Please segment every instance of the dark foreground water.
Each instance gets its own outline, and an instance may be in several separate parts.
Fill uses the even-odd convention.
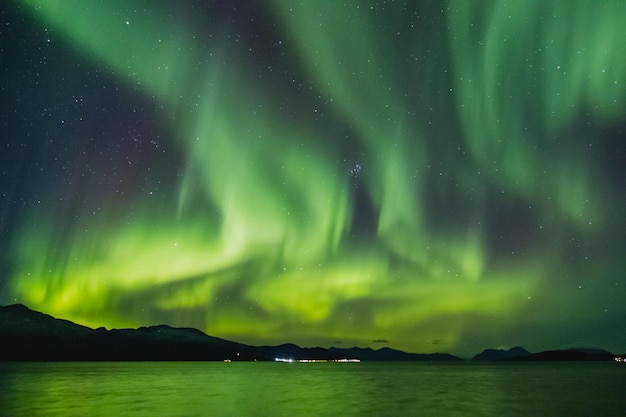
[[[626,416],[626,364],[608,363],[445,364],[437,363],[212,363],[202,362],[180,363],[0,363],[0,415],[13,417],[56,416],[213,416],[484,416]]]

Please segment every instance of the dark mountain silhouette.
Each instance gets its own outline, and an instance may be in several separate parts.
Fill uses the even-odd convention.
[[[445,353],[420,354],[416,353],[409,353],[393,349],[386,347],[376,350],[369,348],[361,348],[355,347],[346,349],[342,348],[331,347],[329,350],[336,353],[341,357],[346,357],[359,359],[365,361],[370,361],[374,360],[383,361],[461,361],[461,358]]]
[[[474,361],[498,361],[505,360],[517,357],[526,357],[532,354],[522,347],[514,347],[507,350],[497,349],[487,349],[473,357],[471,360]]]
[[[310,359],[313,360],[334,360],[346,358],[336,354],[330,350],[319,347],[309,348],[303,348],[291,343],[274,346],[261,346],[257,348],[262,354],[272,358],[278,358],[300,360]]]
[[[364,361],[462,361],[458,357],[444,353],[423,354],[403,352],[386,347],[376,350],[369,348],[303,348],[293,344],[284,344],[277,346],[251,346],[210,336],[196,329],[186,328],[175,328],[165,325],[127,329],[107,330],[103,328],[93,329],[32,310],[21,304],[0,307],[0,361],[220,361],[224,360],[241,361],[272,361],[278,358],[298,360],[310,359],[319,360],[358,359]],[[613,361],[616,355],[600,349],[575,349],[547,351],[532,354],[520,347],[505,350],[487,349],[472,360],[541,361]]]
[[[141,361],[164,360],[222,360],[226,359],[253,360],[268,359],[257,355],[260,353],[250,346],[209,336],[195,329],[175,328],[164,325],[132,329],[108,330],[101,328],[94,330],[66,320],[57,319],[45,314],[31,310],[24,306],[19,304],[0,308],[0,360],[48,360],[52,361],[123,360]]]
[[[552,350],[541,352],[519,357],[513,357],[506,360],[512,361],[613,361],[616,355],[604,350],[598,349],[567,349],[565,350]]]
[[[252,360],[265,361],[286,358],[296,360],[312,359],[323,360],[351,359],[372,360],[461,360],[451,355],[443,354],[412,354],[387,348],[376,351],[369,349],[345,349],[303,348],[293,344],[285,344],[277,346],[251,346],[210,336],[196,329],[184,328],[175,328],[165,325],[127,329],[107,330],[103,328],[93,329],[31,310],[20,303],[0,308],[0,361],[191,361]]]

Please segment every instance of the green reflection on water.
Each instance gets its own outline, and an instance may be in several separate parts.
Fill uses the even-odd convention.
[[[619,415],[622,405],[619,401],[624,387],[624,368],[614,364],[495,364],[371,363],[349,364],[323,363],[317,364],[239,363],[28,363],[3,364],[0,368],[0,381],[4,394],[2,416],[162,416],[318,416],[326,415],[359,416],[367,415],[450,416],[475,415],[492,416],[539,415],[548,416]]]

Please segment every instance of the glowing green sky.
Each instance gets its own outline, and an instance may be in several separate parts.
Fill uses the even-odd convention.
[[[3,273],[0,304],[18,303],[90,326],[123,327],[163,323],[201,328],[206,333],[247,343],[393,347],[416,352],[476,353],[484,348],[522,345],[531,350],[583,345],[626,350],[626,243],[625,120],[626,112],[626,4],[622,1],[449,1],[381,2],[269,1],[265,2],[71,1],[19,1],[3,6],[0,56],[2,68],[2,150],[0,224]]]

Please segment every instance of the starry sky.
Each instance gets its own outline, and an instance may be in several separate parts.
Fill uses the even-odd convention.
[[[289,1],[27,0],[1,3],[0,10],[0,304],[22,303],[34,309],[93,327],[115,328],[159,324],[198,328],[211,335],[256,345],[294,342],[304,346],[391,347],[414,352],[477,353],[483,349],[521,345],[532,351],[578,346],[596,346],[619,352],[626,350],[626,50],[626,2],[620,0]]]

